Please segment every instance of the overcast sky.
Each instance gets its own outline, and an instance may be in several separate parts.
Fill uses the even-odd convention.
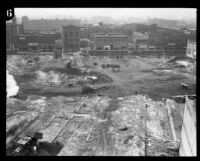
[[[147,18],[147,17],[152,18],[157,17],[155,18],[174,19],[183,19],[196,18],[196,9],[194,8],[15,8],[15,13],[17,17],[27,16],[31,19],[32,18],[60,18],[72,16],[75,18],[79,18],[83,17],[90,18],[94,16],[108,16],[114,18],[128,17],[132,17]]]

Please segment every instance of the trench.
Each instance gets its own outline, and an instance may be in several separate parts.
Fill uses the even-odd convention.
[[[100,124],[101,129],[103,146],[102,147],[102,151],[104,156],[113,156],[117,154],[115,153],[117,153],[115,148],[114,147],[114,140],[112,140],[112,138],[111,134],[108,133],[109,127],[110,127],[112,123],[111,118],[111,112],[112,112],[118,109],[118,100],[116,99],[114,99],[109,102],[109,105],[102,113],[103,120],[104,119],[108,120]]]

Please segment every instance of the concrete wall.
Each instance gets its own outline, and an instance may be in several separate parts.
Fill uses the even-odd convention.
[[[186,98],[185,108],[183,122],[181,134],[181,139],[179,153],[180,156],[197,156],[197,146],[196,129],[196,105],[195,101],[191,100],[187,97]]]

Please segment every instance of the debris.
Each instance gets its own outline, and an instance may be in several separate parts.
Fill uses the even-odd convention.
[[[181,87],[184,89],[189,89],[189,86],[188,85],[184,83],[180,83]]]
[[[170,156],[169,155],[169,154],[162,152],[157,152],[156,151],[155,156],[166,157]]]
[[[135,136],[129,135],[125,141],[124,140],[123,144],[128,144],[131,139],[133,139],[133,137]]]
[[[85,79],[88,80],[96,80],[98,78],[95,76],[86,76]]]
[[[177,145],[172,146],[166,147],[166,149],[177,152],[179,152],[179,146]]]
[[[170,126],[170,120],[167,114],[167,109],[158,98],[171,96],[170,90],[177,82],[181,82],[177,75],[172,74],[179,71],[172,69],[169,64],[165,64],[166,68],[154,69],[163,74],[159,77],[152,72],[154,66],[150,63],[158,65],[158,59],[152,60],[145,58],[138,58],[131,60],[126,60],[115,59],[116,62],[98,59],[94,64],[81,66],[82,59],[72,60],[66,65],[65,61],[69,59],[69,55],[59,62],[50,62],[41,57],[39,63],[44,62],[38,71],[29,72],[32,74],[36,74],[37,78],[26,79],[23,84],[19,83],[20,88],[27,92],[28,98],[22,107],[15,103],[15,107],[7,104],[7,117],[6,127],[8,132],[15,123],[19,124],[24,120],[26,127],[15,126],[13,131],[22,132],[18,137],[23,138],[18,144],[24,145],[27,143],[22,136],[26,136],[26,130],[30,128],[33,130],[28,136],[38,139],[43,137],[43,141],[53,142],[56,141],[62,142],[63,147],[59,155],[121,155],[127,155],[140,156],[148,155],[168,156],[163,152],[177,150],[175,146],[168,147],[168,145],[174,144]],[[112,70],[99,70],[96,66],[99,64],[102,68],[111,67],[115,71],[124,71],[117,73],[112,73]],[[31,151],[38,155],[36,151],[41,150],[34,144]],[[34,121],[39,119],[42,122],[32,127]],[[171,110],[171,116],[177,108],[176,104]],[[32,113],[37,118],[31,122]],[[16,77],[16,81],[20,80],[22,77]],[[43,135],[35,136],[38,132]],[[182,94],[177,92],[172,95]],[[165,91],[164,87],[170,88]],[[170,84],[173,80],[175,84]],[[116,97],[111,97],[113,93]],[[149,95],[153,97],[149,100]],[[41,98],[43,96],[47,97],[45,99]],[[167,101],[163,99],[163,104]],[[27,60],[24,64],[27,66]],[[142,92],[143,96],[138,94]],[[12,98],[6,98],[11,101]],[[65,64],[67,69],[65,71]],[[164,93],[162,96],[160,92]],[[36,97],[34,99],[33,93]],[[177,141],[179,136],[177,134]]]
[[[128,129],[128,127],[125,127],[118,130],[123,131],[129,130]]]
[[[29,65],[33,65],[34,64],[33,60],[28,60],[27,64]]]
[[[30,137],[25,137],[21,139],[20,139],[17,143],[21,145],[24,145],[28,143],[31,139]]]
[[[191,63],[186,61],[176,61],[177,63],[186,67],[190,66]]]
[[[21,146],[17,147],[14,151],[14,153],[19,153],[22,149],[24,147]]]

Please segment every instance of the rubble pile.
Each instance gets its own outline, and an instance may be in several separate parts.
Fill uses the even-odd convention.
[[[7,56],[7,58],[6,69],[13,75],[19,75],[24,73],[25,72],[26,72],[27,59],[25,57],[13,55],[11,56]]]
[[[192,59],[188,58],[180,57],[176,57],[172,59],[171,59],[165,63],[161,64],[158,68],[156,68],[157,71],[161,70],[162,71],[167,71],[169,73],[171,72],[179,75],[183,75],[184,77],[185,72],[194,75],[196,74],[196,61]]]

